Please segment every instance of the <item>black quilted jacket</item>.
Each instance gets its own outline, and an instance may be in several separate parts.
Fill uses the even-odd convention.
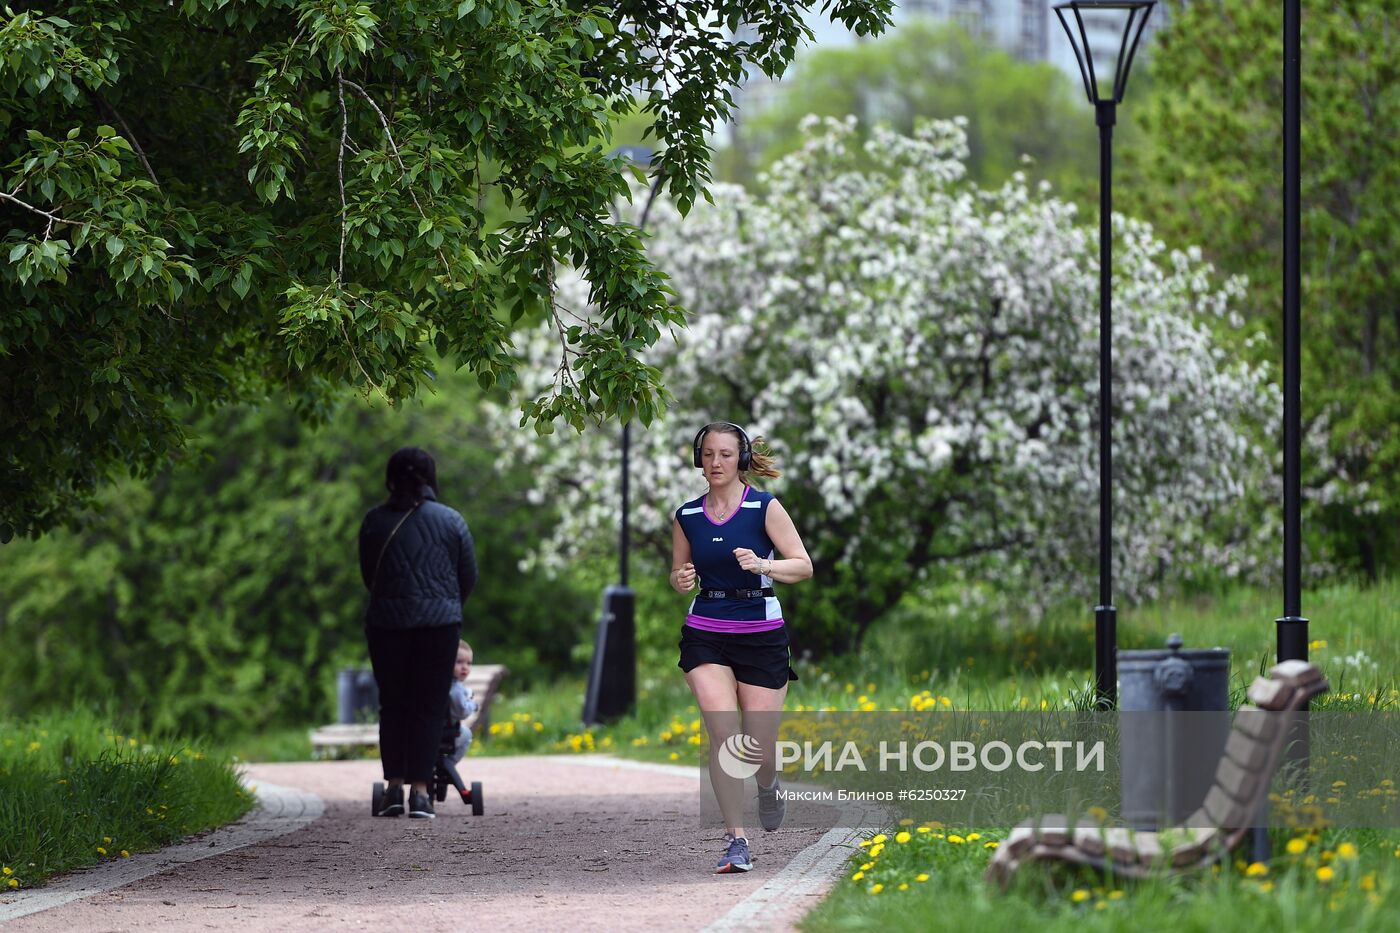
[[[476,585],[477,573],[473,540],[465,521],[458,512],[435,501],[431,488],[423,487],[424,501],[403,523],[389,541],[390,534],[406,513],[381,505],[367,512],[359,532],[359,555],[362,578],[371,595],[366,617],[366,626],[397,629],[452,625],[462,621],[462,605]]]

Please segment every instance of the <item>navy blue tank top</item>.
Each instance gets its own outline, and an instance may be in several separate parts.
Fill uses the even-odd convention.
[[[733,552],[735,548],[748,548],[764,560],[774,559],[774,547],[765,530],[766,512],[775,496],[746,486],[740,504],[731,516],[722,521],[715,520],[708,511],[704,496],[685,503],[674,514],[690,544],[692,557],[701,590],[761,589],[773,586],[772,578],[743,570]],[[756,632],[778,628],[784,624],[779,600],[775,597],[717,599],[700,595],[693,600],[688,612],[686,624],[699,629],[721,632]]]

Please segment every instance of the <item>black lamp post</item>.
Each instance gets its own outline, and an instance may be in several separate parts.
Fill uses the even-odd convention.
[[[1111,568],[1112,538],[1111,407],[1111,145],[1117,105],[1123,98],[1132,62],[1145,24],[1156,0],[1073,0],[1053,7],[1074,49],[1088,99],[1094,105],[1100,134],[1100,466],[1100,602],[1095,608],[1095,705],[1108,709],[1116,705],[1116,608],[1112,605]],[[1085,22],[1085,13],[1094,32],[1101,32],[1108,25],[1117,36],[1117,50],[1095,49]]]
[[[605,588],[582,717],[584,724],[598,724],[624,715],[633,709],[636,697],[635,596],[629,585],[630,543],[630,492],[629,488],[630,422],[622,424],[620,447],[620,476],[621,514],[619,530],[619,583]],[[642,165],[650,164],[653,152],[646,147],[626,146],[615,149],[612,154]],[[637,229],[644,230],[659,183],[659,178],[652,187]]]

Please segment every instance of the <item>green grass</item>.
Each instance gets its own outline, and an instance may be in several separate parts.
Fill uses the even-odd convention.
[[[252,806],[252,797],[241,786],[228,758],[197,743],[177,738],[131,735],[111,728],[108,720],[83,709],[19,722],[0,721],[0,871],[6,889],[36,886],[52,874],[162,846],[184,837],[235,820]]]
[[[1395,832],[1327,831],[1321,834],[1271,832],[1275,855],[1262,875],[1251,875],[1243,861],[1179,878],[1134,882],[1042,866],[1023,868],[1005,895],[982,878],[993,851],[985,846],[1004,837],[1005,830],[983,830],[975,840],[967,830],[943,829],[922,833],[912,826],[907,843],[888,831],[883,849],[872,857],[873,844],[855,854],[833,893],[799,925],[807,933],[848,930],[915,931],[955,930],[964,933],[1033,929],[1039,933],[1087,933],[1164,930],[1206,933],[1277,933],[1281,931],[1392,931],[1400,905],[1400,850]],[[1286,843],[1295,837],[1307,845],[1301,853],[1289,853]],[[1331,870],[1331,877],[1319,878],[1322,868]]]
[[[284,727],[243,736],[221,745],[222,752],[237,762],[285,762],[309,760],[313,757],[308,728],[303,727]]]

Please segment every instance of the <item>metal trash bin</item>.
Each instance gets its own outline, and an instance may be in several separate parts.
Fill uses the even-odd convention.
[[[1134,830],[1154,830],[1181,823],[1201,805],[1210,787],[1229,732],[1228,692],[1230,665],[1228,648],[1181,650],[1183,642],[1180,634],[1171,634],[1166,649],[1118,651],[1122,810],[1123,820]]]
[[[379,717],[379,694],[376,680],[371,669],[342,669],[337,675],[338,722],[343,723],[356,723],[377,722]]]

